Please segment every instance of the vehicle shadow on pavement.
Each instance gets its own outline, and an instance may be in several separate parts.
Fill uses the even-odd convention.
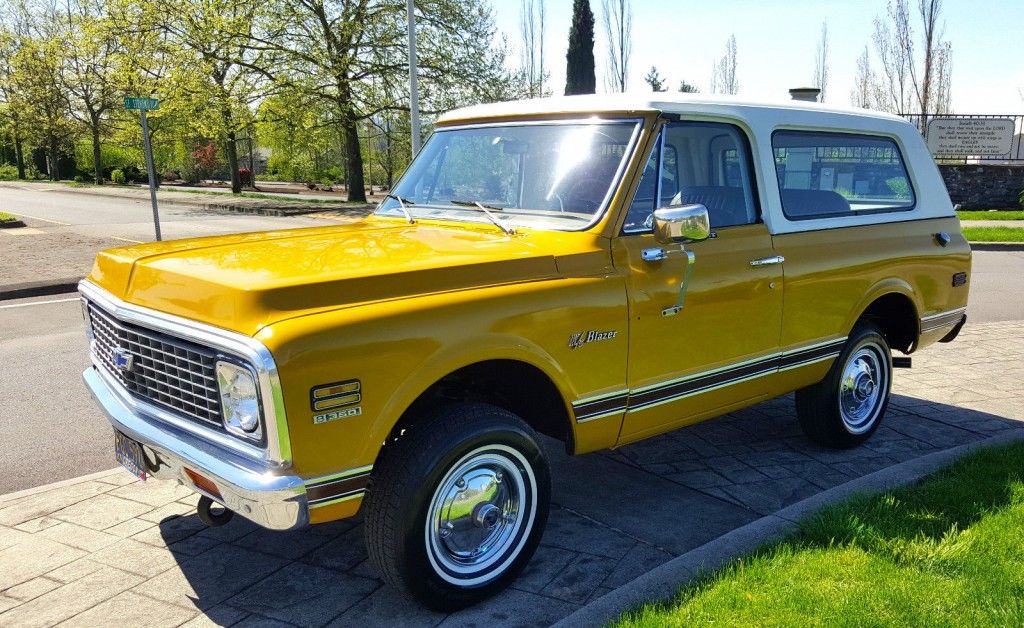
[[[175,516],[160,521],[159,531],[178,564],[139,587],[141,593],[176,605],[192,604],[218,625],[267,619],[303,626],[506,625],[549,625],[594,599],[669,560],[749,522],[825,490],[898,463],[1022,427],[1023,421],[908,396],[894,394],[882,426],[864,446],[838,452],[812,444],[799,429],[791,395],[619,449],[575,458],[565,455],[561,443],[547,442],[553,477],[553,502],[547,529],[535,557],[509,590],[484,603],[448,616],[426,611],[381,582],[367,561],[359,518],[294,532],[274,532],[261,529],[238,516],[221,528],[205,528],[195,515]]]

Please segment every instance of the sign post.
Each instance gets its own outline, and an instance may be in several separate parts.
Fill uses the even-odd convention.
[[[140,110],[140,115],[148,177],[155,232],[156,241],[162,241],[159,219],[156,191],[155,169],[148,127],[146,111],[158,109],[159,105],[158,100],[154,98],[135,98],[125,97],[124,104],[126,110]]]

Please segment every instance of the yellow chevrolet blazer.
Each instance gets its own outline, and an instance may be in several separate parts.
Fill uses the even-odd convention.
[[[804,103],[768,104],[656,94],[639,97],[584,96],[476,106],[442,115],[431,137],[394,189],[371,216],[355,224],[170,241],[103,251],[81,289],[93,361],[83,379],[113,424],[117,459],[136,476],[174,479],[200,493],[199,517],[216,526],[236,513],[271,529],[291,529],[363,514],[370,559],[385,579],[436,610],[461,608],[498,591],[516,577],[536,548],[548,515],[551,479],[538,434],[559,439],[573,455],[616,447],[796,391],[796,413],[809,439],[832,447],[852,447],[877,430],[889,400],[894,365],[910,365],[903,355],[955,337],[965,321],[971,253],[937,169],[915,127],[893,116]]]

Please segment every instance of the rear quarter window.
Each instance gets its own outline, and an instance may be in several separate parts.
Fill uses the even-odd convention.
[[[793,131],[776,131],[772,137],[774,158],[784,215],[792,220],[844,217],[875,213],[909,211],[915,207],[915,194],[901,153],[895,141],[886,137],[840,133]]]

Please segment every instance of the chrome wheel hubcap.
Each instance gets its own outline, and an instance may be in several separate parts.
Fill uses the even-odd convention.
[[[844,367],[840,382],[839,406],[842,419],[849,431],[856,434],[865,432],[870,428],[878,417],[888,385],[888,376],[887,363],[882,348],[872,343],[862,346],[849,357]]]
[[[536,482],[529,464],[518,451],[502,446],[489,446],[467,454],[448,471],[439,484],[429,507],[425,532],[428,555],[439,575],[449,581],[463,585],[471,585],[497,576],[514,560],[528,535],[535,511]]]

